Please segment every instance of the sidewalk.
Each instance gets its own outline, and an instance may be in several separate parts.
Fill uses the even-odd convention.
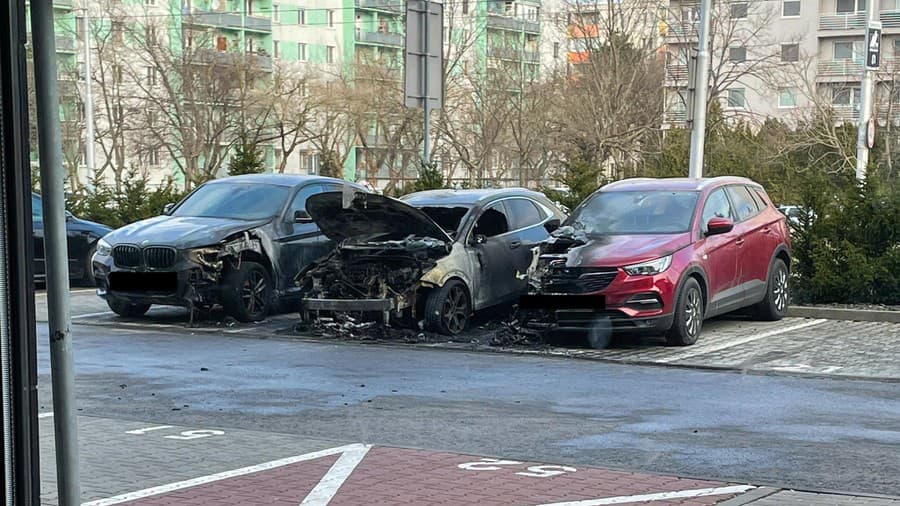
[[[724,504],[728,506],[829,505],[900,506],[900,500],[803,493],[750,485],[590,467],[532,462],[434,451],[316,440],[282,434],[226,429],[186,427],[80,416],[83,506],[140,505],[362,505],[393,504],[592,506],[615,504],[688,505]],[[55,504],[51,422],[48,418],[41,422],[43,504]]]

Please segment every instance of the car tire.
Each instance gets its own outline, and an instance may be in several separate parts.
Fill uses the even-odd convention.
[[[152,304],[129,303],[119,299],[112,298],[108,298],[107,303],[111,310],[119,316],[128,317],[139,317],[144,315],[148,311]]]
[[[425,323],[427,328],[445,335],[456,335],[466,329],[471,313],[471,300],[465,284],[458,280],[450,280],[441,287],[430,292],[425,304]]]
[[[225,274],[222,301],[226,313],[242,322],[260,321],[265,318],[271,308],[272,302],[272,281],[268,271],[259,263],[248,261],[243,261],[238,269],[234,269]]]
[[[787,311],[790,293],[789,271],[784,261],[777,257],[773,262],[769,270],[769,277],[767,283],[765,298],[755,306],[757,317],[762,320],[769,321],[775,321],[780,320],[786,315]]]
[[[96,251],[96,243],[89,248],[84,261],[84,271],[80,280],[80,284],[85,287],[93,287],[97,285],[93,275],[92,257]]]
[[[674,319],[672,326],[668,331],[666,335],[667,344],[671,346],[687,346],[695,343],[701,331],[705,311],[702,292],[699,284],[696,279],[691,277],[686,279],[676,298]]]

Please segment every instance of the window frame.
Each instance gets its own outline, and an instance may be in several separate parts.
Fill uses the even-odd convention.
[[[725,218],[730,219],[735,222],[737,215],[730,197],[725,186],[720,186],[710,192],[700,209],[700,217],[699,230],[702,236],[705,236],[709,219],[704,221],[704,215],[711,198],[717,193],[720,192],[723,194],[728,205],[731,216]]]
[[[779,109],[789,109],[798,107],[797,100],[798,91],[800,91],[795,87],[783,87],[778,89],[777,105]],[[788,105],[782,104],[782,99],[784,92],[791,92],[792,103]]]
[[[734,223],[742,223],[751,219],[756,216],[761,212],[754,198],[749,189],[746,185],[738,184],[724,186],[727,190],[729,198],[732,204],[732,208],[735,214],[735,218]],[[741,189],[745,191],[750,199],[750,202],[753,206],[753,211],[748,216],[741,218],[740,213],[740,209],[737,203],[738,200],[733,192],[737,192]]]
[[[792,43],[788,44],[781,44],[780,47],[781,50],[780,55],[780,61],[783,63],[794,63],[799,62],[800,51],[800,47],[799,43]],[[785,59],[786,51],[788,56],[793,56],[793,59]],[[795,52],[792,54],[789,52],[793,49]]]
[[[730,46],[728,49],[728,63],[735,64],[746,63],[747,59],[747,55],[748,51],[746,46]],[[742,57],[739,59],[734,59],[734,52],[736,51],[742,52]]]
[[[749,3],[745,1],[739,1],[730,3],[729,18],[733,20],[742,19],[747,19],[749,12]],[[737,16],[736,13],[736,7],[737,9]]]
[[[802,7],[801,0],[782,0],[782,4],[781,15],[782,18],[797,18],[801,17],[801,9]],[[796,4],[797,8],[797,14],[785,14],[785,11],[788,4]]]
[[[731,88],[726,91],[726,107],[729,109],[746,109],[747,104],[746,93],[746,88]],[[740,105],[733,105],[732,93],[736,93],[740,95],[741,99]]]
[[[512,232],[520,231],[539,226],[547,219],[544,212],[536,202],[526,197],[513,197],[501,200],[507,212],[507,219],[512,222],[508,224]],[[531,205],[537,213],[538,221],[531,224],[527,224],[520,226],[510,205],[512,201],[522,201]]]

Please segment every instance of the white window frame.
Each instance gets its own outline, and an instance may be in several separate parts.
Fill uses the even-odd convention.
[[[335,11],[330,9],[328,9],[326,14],[327,18],[327,24],[329,28],[334,28],[335,24]]]
[[[779,109],[792,109],[798,107],[797,100],[799,94],[799,90],[794,87],[786,87],[778,89],[778,95],[777,99]],[[792,103],[788,104],[783,104],[782,98],[786,96],[790,96]]]
[[[746,88],[732,88],[727,90],[726,91],[726,108],[733,110],[743,110],[747,108]],[[739,93],[741,98],[741,105],[732,105],[732,93]]]
[[[782,0],[781,18],[799,18],[801,15],[801,11],[802,7],[801,0]],[[785,8],[786,4],[793,4],[796,3],[800,9],[798,9],[798,14],[786,15],[785,12]]]
[[[304,26],[307,24],[306,21],[306,9],[300,7],[297,11],[298,20],[297,23],[300,26]]]
[[[792,43],[788,44],[780,44],[780,53],[779,58],[782,63],[794,63],[799,62],[800,58],[800,47],[799,43]],[[785,60],[784,57],[785,51],[785,47],[795,46],[797,50],[797,58],[794,60]]]
[[[274,39],[273,44],[273,58],[278,59],[280,59],[281,54],[280,53],[280,41]]]
[[[747,62],[748,51],[746,46],[733,46],[729,47],[728,62],[732,64],[739,64]],[[732,50],[743,50],[743,59],[732,59]]]
[[[749,15],[749,3],[745,1],[741,1],[739,2],[734,2],[730,3],[729,8],[729,18],[734,20],[741,19],[747,19]],[[734,16],[735,8],[742,5],[744,10],[743,15],[738,17]]]
[[[273,22],[278,23],[280,23],[280,17],[279,4],[275,3],[273,3],[272,8],[272,16]]]
[[[306,62],[308,57],[308,51],[307,44],[302,42],[298,42],[298,61]]]
[[[327,64],[331,64],[335,62],[335,46],[326,46],[326,62]]]

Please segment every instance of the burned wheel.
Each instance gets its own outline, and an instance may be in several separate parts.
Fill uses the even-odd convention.
[[[471,303],[466,285],[457,280],[450,280],[442,287],[430,293],[426,303],[425,314],[426,327],[446,335],[454,335],[460,333],[467,327],[469,318],[471,314]]]
[[[118,315],[126,317],[138,317],[143,315],[148,311],[151,306],[150,304],[138,304],[128,303],[119,299],[112,298],[108,298],[107,303],[111,310]]]
[[[227,313],[242,322],[258,321],[263,319],[268,314],[272,299],[272,283],[268,271],[260,264],[248,261],[243,261],[239,269],[231,271],[225,276],[223,294],[223,305]]]

